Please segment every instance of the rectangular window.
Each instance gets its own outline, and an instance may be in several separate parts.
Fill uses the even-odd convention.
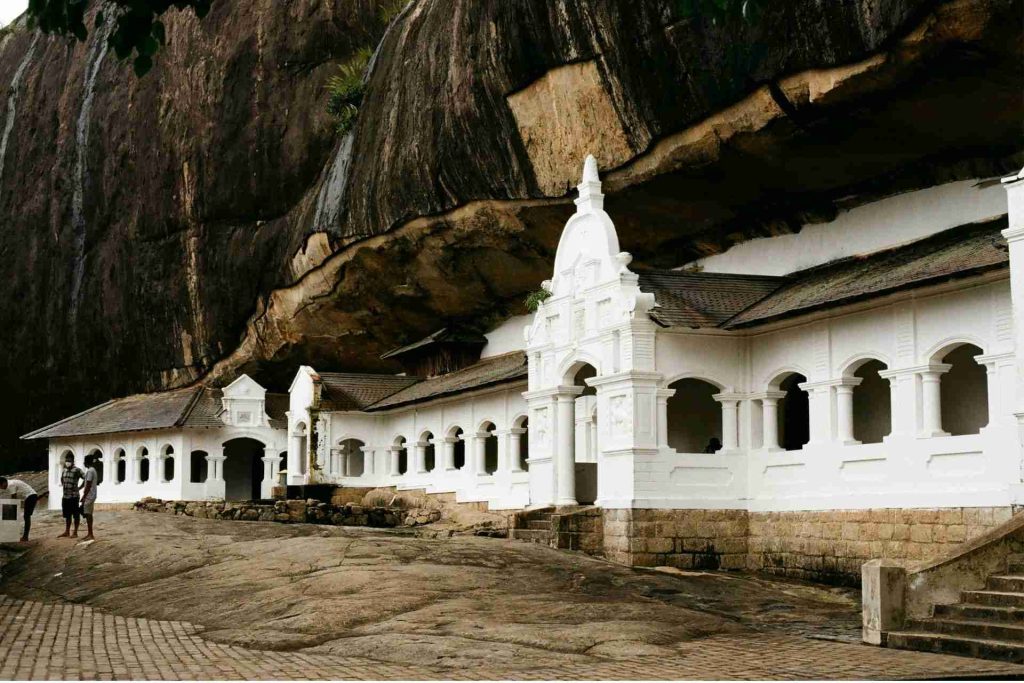
[[[16,521],[18,518],[17,511],[18,507],[17,503],[13,504],[8,503],[0,505],[0,518],[3,521]]]

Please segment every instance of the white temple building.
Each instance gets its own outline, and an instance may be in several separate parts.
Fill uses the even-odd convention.
[[[283,467],[290,485],[388,486],[452,494],[461,502],[486,502],[491,509],[522,510],[583,504],[600,508],[607,555],[631,564],[661,564],[698,552],[687,546],[691,537],[716,547],[720,556],[810,556],[807,539],[841,543],[849,558],[932,552],[931,547],[981,534],[1024,504],[1020,417],[1024,415],[1024,361],[1014,353],[1024,342],[1024,183],[1019,175],[999,184],[958,182],[879,200],[792,235],[753,240],[675,271],[634,268],[605,210],[595,161],[588,157],[574,213],[562,233],[546,298],[533,315],[516,318],[485,334],[447,328],[388,355],[408,368],[405,375],[368,375],[299,367],[287,397],[269,394],[245,375],[222,391],[201,388],[118,399],[25,436],[48,439],[54,478],[62,452],[103,454],[105,475],[99,501],[130,501],[146,495],[168,499],[267,498]],[[822,528],[861,519],[883,527],[871,539]],[[697,524],[694,531],[639,532],[641,524]],[[900,525],[929,527],[929,538],[901,534]],[[618,523],[633,542],[611,550]],[[934,510],[952,511],[938,540]],[[743,527],[707,531],[695,518]],[[820,525],[806,535],[784,524]],[[743,538],[743,550],[727,550],[732,538]]]

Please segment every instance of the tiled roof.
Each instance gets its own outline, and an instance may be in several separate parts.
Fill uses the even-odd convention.
[[[22,439],[36,439],[92,435],[182,427],[200,428],[225,426],[219,417],[221,409],[221,390],[203,387],[193,387],[171,391],[134,395],[109,401],[25,435]],[[288,408],[288,395],[267,393],[265,406],[272,426],[279,428],[286,426],[285,412]]]
[[[527,374],[526,354],[520,351],[484,359],[466,368],[437,377],[421,381],[408,387],[369,406],[368,410],[381,410],[437,398],[484,387],[525,378]]]
[[[782,277],[652,269],[637,271],[640,290],[654,294],[658,306],[650,312],[651,319],[665,327],[697,328],[716,327],[770,294],[789,280]]]
[[[994,220],[957,227],[906,245],[866,255],[843,259],[792,274],[789,282],[729,320],[722,326],[730,329],[765,323],[776,319],[863,300],[905,289],[927,285],[1007,267],[1009,259],[1006,242],[999,232],[1008,225],[1005,216]]]
[[[359,411],[420,381],[420,377],[348,373],[317,372],[322,382],[320,409],[338,411]]]

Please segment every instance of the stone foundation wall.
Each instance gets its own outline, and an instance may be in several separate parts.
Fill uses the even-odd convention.
[[[1011,518],[1015,511],[1010,506],[993,508],[891,509],[749,513],[749,569],[757,571],[833,584],[859,585],[861,565],[868,560],[882,558],[912,562],[934,559],[945,555],[964,542],[982,535]]]
[[[838,585],[859,585],[861,565],[868,560],[882,558],[911,562],[941,557],[961,543],[984,534],[1021,510],[1010,508],[886,509],[751,513],[741,510],[603,510],[602,548],[598,551],[584,550],[630,566],[669,566],[685,569],[744,569]]]
[[[742,510],[668,510],[635,509],[631,510],[604,510],[604,553],[607,559],[632,566],[669,566],[685,569],[741,569],[747,566],[747,512]]]

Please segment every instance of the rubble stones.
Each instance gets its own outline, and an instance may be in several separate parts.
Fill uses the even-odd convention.
[[[336,505],[313,500],[280,500],[270,504],[261,504],[253,502],[237,502],[209,501],[203,502],[167,501],[146,497],[132,506],[136,510],[187,516],[205,519],[216,519],[289,523],[308,523],[341,526],[358,526],[382,528],[411,527],[424,525],[439,521],[441,517],[441,511],[420,508],[407,510],[398,508],[370,507],[349,503]]]

